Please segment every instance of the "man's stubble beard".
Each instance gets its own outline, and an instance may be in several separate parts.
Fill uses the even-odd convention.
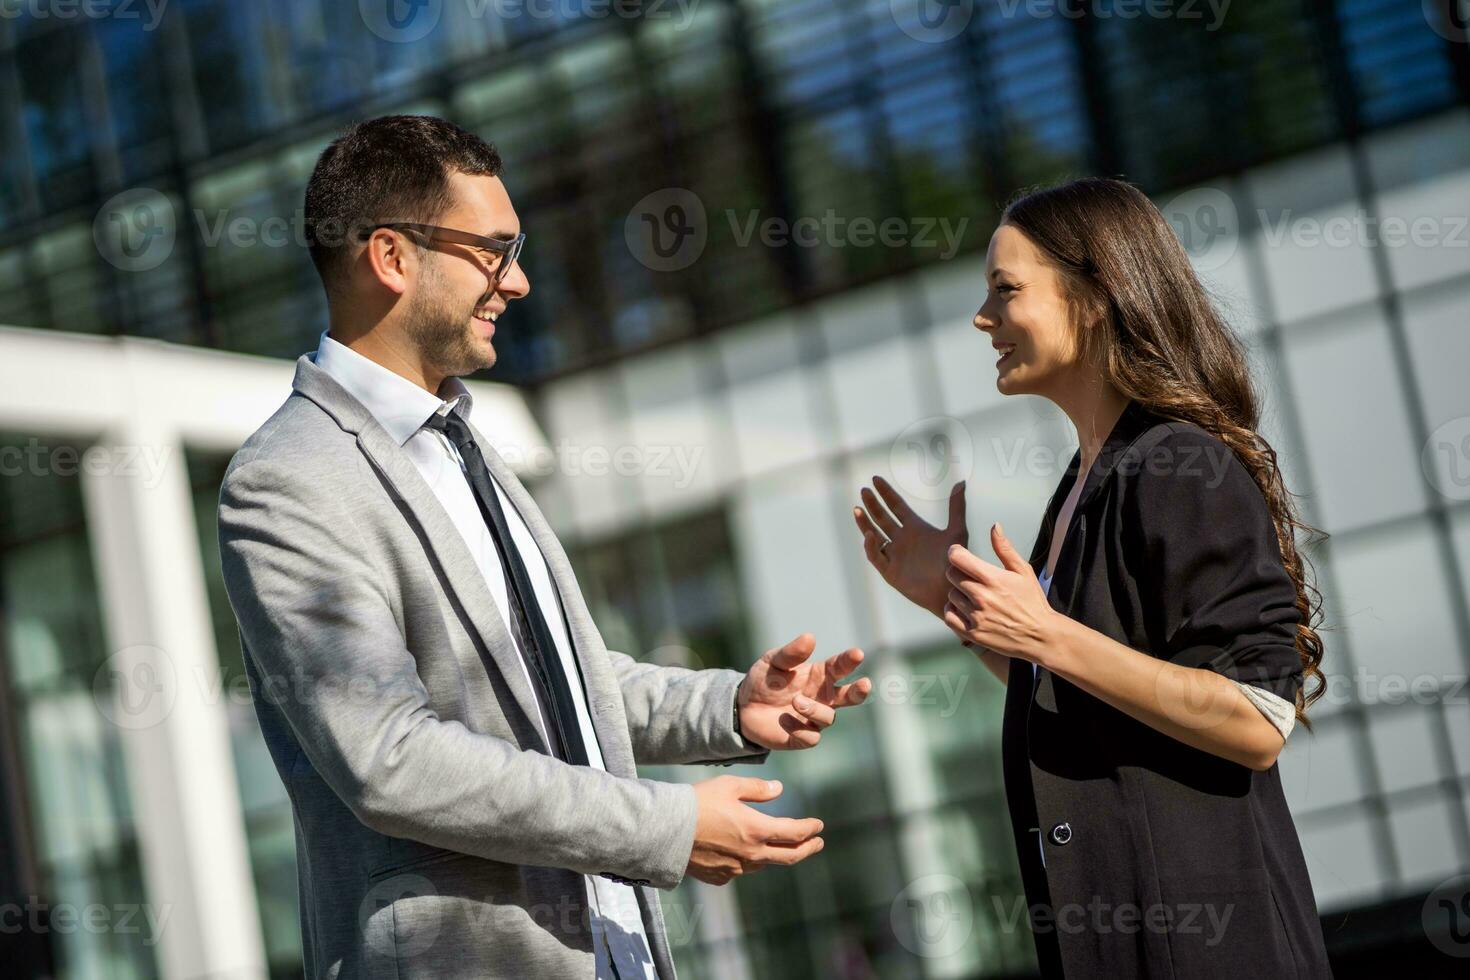
[[[493,366],[497,360],[493,345],[487,354],[482,351],[480,338],[473,333],[473,311],[481,302],[477,299],[475,305],[461,313],[449,297],[449,291],[437,263],[432,260],[425,262],[425,278],[414,295],[406,323],[407,333],[417,346],[426,363],[433,365],[446,376],[462,377]]]

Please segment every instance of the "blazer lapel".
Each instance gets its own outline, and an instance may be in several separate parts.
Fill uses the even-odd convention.
[[[421,529],[430,555],[437,559],[445,577],[500,672],[532,730],[542,737],[540,714],[520,662],[519,654],[496,608],[494,599],[458,529],[417,469],[366,408],[316,365],[307,354],[299,358],[293,387],[327,411],[347,431],[356,433],[358,446]]]
[[[1049,605],[1060,613],[1069,614],[1081,583],[1075,561],[1067,561],[1066,556],[1084,554],[1088,532],[1088,523],[1085,506],[1113,473],[1120,459],[1144,431],[1160,419],[1135,400],[1130,400],[1118,418],[1089,470],[1082,490],[1073,511],[1048,594]],[[1080,468],[1080,447],[1074,454],[1050,500],[1030,560],[1034,572],[1039,576],[1045,569],[1061,507]],[[1047,710],[1055,710],[1055,695],[1050,672],[1043,669],[1034,672],[1032,701]]]

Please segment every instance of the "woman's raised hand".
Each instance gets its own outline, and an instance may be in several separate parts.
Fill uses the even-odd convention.
[[[937,616],[942,617],[951,586],[945,575],[949,569],[948,550],[953,544],[969,545],[965,515],[964,480],[954,486],[950,495],[947,527],[937,528],[923,520],[885,479],[874,475],[873,484],[877,493],[865,486],[860,492],[863,507],[854,507],[854,519],[862,535],[866,557],[887,583],[906,598]]]

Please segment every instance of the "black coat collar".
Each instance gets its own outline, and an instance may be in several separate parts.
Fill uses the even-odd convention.
[[[1083,489],[1072,514],[1074,520],[1113,473],[1121,459],[1141,436],[1156,425],[1168,421],[1137,401],[1130,399],[1113,426],[1089,469]],[[1031,561],[1038,570],[1043,569],[1046,555],[1051,543],[1056,519],[1080,468],[1081,450],[1079,445],[1062,475],[1048,503]]]

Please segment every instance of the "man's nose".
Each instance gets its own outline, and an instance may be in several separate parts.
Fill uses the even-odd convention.
[[[528,278],[518,260],[506,273],[497,286],[498,290],[512,296],[519,298],[528,294],[530,290],[530,284]]]

